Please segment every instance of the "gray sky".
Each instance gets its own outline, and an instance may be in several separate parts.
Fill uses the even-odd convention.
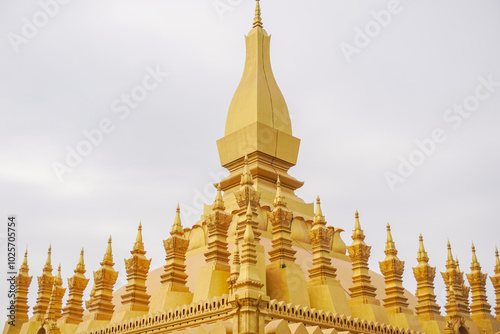
[[[125,284],[123,259],[130,254],[139,221],[143,223],[144,241],[154,269],[164,264],[163,239],[167,238],[174,218],[176,204],[180,202],[184,227],[193,225],[201,213],[202,202],[211,204],[215,192],[209,185],[227,175],[220,165],[215,141],[223,136],[226,112],[242,73],[245,53],[243,36],[251,29],[255,1],[245,0],[150,0],[68,1],[30,0],[26,2],[0,1],[0,176],[1,262],[6,263],[6,216],[15,213],[19,222],[18,250],[20,255],[28,245],[30,274],[37,277],[41,273],[48,245],[52,243],[54,268],[61,262],[65,285],[77,262],[80,248],[84,246],[88,278],[99,266],[108,236],[112,234],[116,268],[121,273],[116,287]],[[272,35],[271,56],[275,76],[289,106],[294,135],[302,140],[297,166],[289,173],[306,184],[296,193],[309,203],[319,194],[328,224],[347,230],[342,236],[349,245],[355,210],[359,210],[367,244],[372,245],[371,269],[379,272],[378,262],[384,259],[385,225],[390,221],[400,259],[406,261],[405,287],[413,292],[416,284],[410,267],[415,266],[419,232],[423,234],[432,265],[444,271],[447,237],[465,272],[470,272],[470,244],[473,239],[484,272],[493,274],[494,250],[499,232],[500,146],[500,47],[498,40],[500,5],[497,1],[335,1],[261,0],[264,28]],[[89,154],[67,166],[68,151],[77,149]],[[444,303],[443,283],[438,273],[435,288],[441,307]],[[34,305],[37,286],[35,277],[30,289],[30,306]],[[53,163],[73,169],[57,177]],[[85,132],[94,134],[95,145],[87,146]],[[129,106],[122,100],[126,94],[133,96]],[[99,137],[94,130],[100,127],[108,132]],[[0,296],[2,313],[8,298]],[[488,280],[489,300],[493,305],[491,284]],[[386,181],[389,171],[393,186]],[[149,75],[156,71],[156,81]]]

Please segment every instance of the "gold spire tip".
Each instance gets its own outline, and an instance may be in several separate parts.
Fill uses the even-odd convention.
[[[258,27],[263,28],[263,25],[261,16],[260,1],[258,0],[256,0],[255,19],[254,17],[253,28],[254,28]]]
[[[359,214],[357,210],[355,212],[355,218],[359,218]]]

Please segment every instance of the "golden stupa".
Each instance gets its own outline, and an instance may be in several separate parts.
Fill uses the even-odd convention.
[[[101,265],[93,274],[93,284],[89,285],[82,250],[73,275],[64,289],[60,273],[53,275],[50,247],[42,275],[38,277],[38,296],[30,319],[27,295],[31,282],[26,254],[16,280],[15,317],[7,319],[3,334],[49,334],[222,333],[333,334],[338,332],[388,334],[433,333],[486,334],[500,333],[500,258],[496,253],[495,276],[491,277],[496,297],[495,318],[486,299],[486,274],[482,273],[473,245],[471,271],[465,277],[455,261],[449,243],[446,270],[441,274],[447,287],[446,315],[441,315],[434,291],[435,268],[430,266],[421,235],[417,254],[418,264],[412,269],[418,286],[415,296],[404,289],[402,283],[405,262],[401,261],[388,224],[385,252],[386,256],[380,264],[381,276],[368,269],[371,247],[366,244],[358,212],[355,213],[351,244],[347,247],[340,235],[341,229],[327,225],[318,196],[316,203],[306,203],[294,193],[304,184],[288,174],[288,170],[296,164],[300,141],[293,136],[287,105],[272,73],[270,58],[270,37],[263,28],[258,0],[253,27],[246,38],[246,61],[242,78],[229,107],[224,137],[217,142],[221,163],[231,173],[216,185],[218,192],[212,205],[205,205],[202,219],[191,228],[183,228],[178,206],[170,237],[163,241],[166,253],[165,266],[151,271],[140,223],[130,257],[125,262],[128,284],[116,290],[114,286],[117,278],[110,237]],[[91,286],[90,300],[83,302],[83,291]]]

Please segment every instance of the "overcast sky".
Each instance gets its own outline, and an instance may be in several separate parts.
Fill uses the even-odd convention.
[[[251,28],[255,2],[250,0],[106,0],[0,1],[0,174],[1,266],[5,273],[7,215],[17,215],[20,228],[17,240],[19,256],[28,246],[30,275],[40,276],[48,246],[52,242],[54,270],[60,262],[65,280],[72,275],[83,246],[88,277],[97,269],[104,253],[108,236],[112,234],[116,268],[120,273],[116,288],[126,283],[123,260],[132,248],[138,223],[142,221],[145,246],[154,269],[164,264],[162,240],[168,237],[178,201],[181,205],[183,226],[190,226],[198,220],[203,202],[211,205],[215,191],[210,185],[227,175],[220,165],[215,141],[223,136],[227,110],[242,73],[245,55],[244,36]],[[385,225],[390,221],[400,259],[406,261],[405,287],[414,293],[416,284],[410,267],[415,266],[419,232],[423,234],[431,265],[444,272],[448,237],[464,271],[470,272],[470,244],[474,240],[483,271],[492,274],[499,232],[500,168],[500,41],[499,1],[350,1],[261,0],[264,28],[272,35],[271,56],[274,74],[287,102],[292,120],[293,134],[302,140],[297,166],[289,173],[306,184],[296,193],[310,203],[320,194],[328,224],[347,230],[342,237],[349,245],[355,210],[359,210],[367,244],[372,245],[371,269],[379,272],[378,261],[384,260]],[[445,305],[442,277],[436,274],[436,291],[441,306]],[[37,286],[35,277],[30,288],[30,307],[35,304]],[[8,297],[0,296],[0,312],[4,312]],[[492,287],[488,279],[489,301],[494,305]],[[85,134],[93,136],[91,145]]]

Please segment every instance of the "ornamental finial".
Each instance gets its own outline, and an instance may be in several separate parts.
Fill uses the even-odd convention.
[[[253,28],[254,28],[258,27],[263,28],[263,25],[261,16],[260,1],[258,0],[256,0],[255,19],[254,17]]]
[[[172,235],[182,236],[184,235],[184,231],[181,223],[180,214],[180,208],[179,204],[177,204],[176,213],[173,226],[172,225],[172,229],[170,233]]]

